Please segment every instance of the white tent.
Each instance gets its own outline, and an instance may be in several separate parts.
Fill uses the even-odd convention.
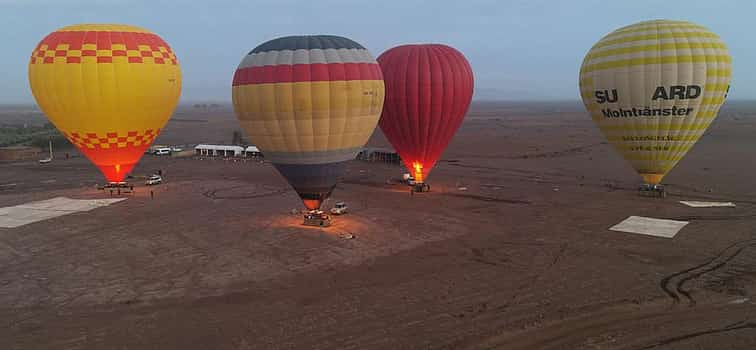
[[[197,155],[209,156],[213,156],[236,157],[241,156],[245,150],[242,146],[220,145],[198,144],[200,145],[195,146],[195,151]]]
[[[258,158],[256,157],[261,157],[262,155],[261,151],[255,146],[249,146],[245,149],[244,154],[247,157],[253,157]]]

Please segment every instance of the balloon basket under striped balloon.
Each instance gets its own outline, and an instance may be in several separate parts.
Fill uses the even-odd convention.
[[[329,227],[332,223],[331,217],[320,210],[313,210],[308,212],[303,215],[303,225],[310,226]]]
[[[666,198],[666,192],[664,186],[660,184],[653,185],[644,183],[645,184],[640,185],[638,189],[638,193],[640,196],[649,197],[662,198]]]

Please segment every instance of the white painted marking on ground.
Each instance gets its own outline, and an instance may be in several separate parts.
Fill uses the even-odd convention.
[[[15,206],[0,208],[0,227],[5,228],[13,228],[56,217],[75,213],[89,211],[101,207],[110,205],[124,200],[127,198],[119,198],[97,199],[92,200],[74,199],[63,197],[57,197],[47,200],[27,203]]]
[[[622,232],[640,234],[666,238],[672,238],[689,222],[685,221],[667,220],[636,216],[631,216],[618,224],[611,227],[610,230]]]
[[[729,202],[715,202],[695,201],[680,201],[680,203],[686,205],[690,207],[700,208],[709,207],[736,207],[735,203]]]
[[[733,300],[729,302],[727,303],[729,304],[742,304],[749,301],[751,299],[747,298],[740,298],[738,299]]]

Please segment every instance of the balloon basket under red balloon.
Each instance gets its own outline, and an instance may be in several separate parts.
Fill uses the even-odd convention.
[[[311,210],[304,214],[303,219],[304,217],[303,225],[309,226],[330,227],[332,222],[330,215],[327,214],[320,210]]]
[[[128,194],[134,194],[134,185],[130,183],[126,182],[111,182],[104,185],[98,185],[97,189],[105,192],[109,192],[111,196],[115,195]]]
[[[664,186],[660,184],[653,185],[651,184],[642,184],[638,190],[638,194],[645,197],[666,198],[666,192]]]
[[[415,185],[411,187],[411,192],[430,192],[430,185],[426,183],[416,183]]]

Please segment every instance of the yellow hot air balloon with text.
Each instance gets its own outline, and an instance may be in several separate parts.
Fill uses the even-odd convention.
[[[638,23],[615,30],[598,41],[587,54],[581,66],[579,82],[582,99],[594,121],[612,145],[637,171],[647,185],[656,186],[696,143],[716,117],[729,89],[732,68],[730,55],[726,46],[718,36],[702,26],[685,21],[653,20]]]
[[[165,41],[155,34],[141,28],[127,25],[97,24],[84,24],[65,27],[49,34],[36,47],[31,56],[28,73],[31,90],[40,108],[61,133],[98,167],[109,182],[121,182],[138,161],[166,123],[178,102],[181,89],[181,74],[176,55]]]

